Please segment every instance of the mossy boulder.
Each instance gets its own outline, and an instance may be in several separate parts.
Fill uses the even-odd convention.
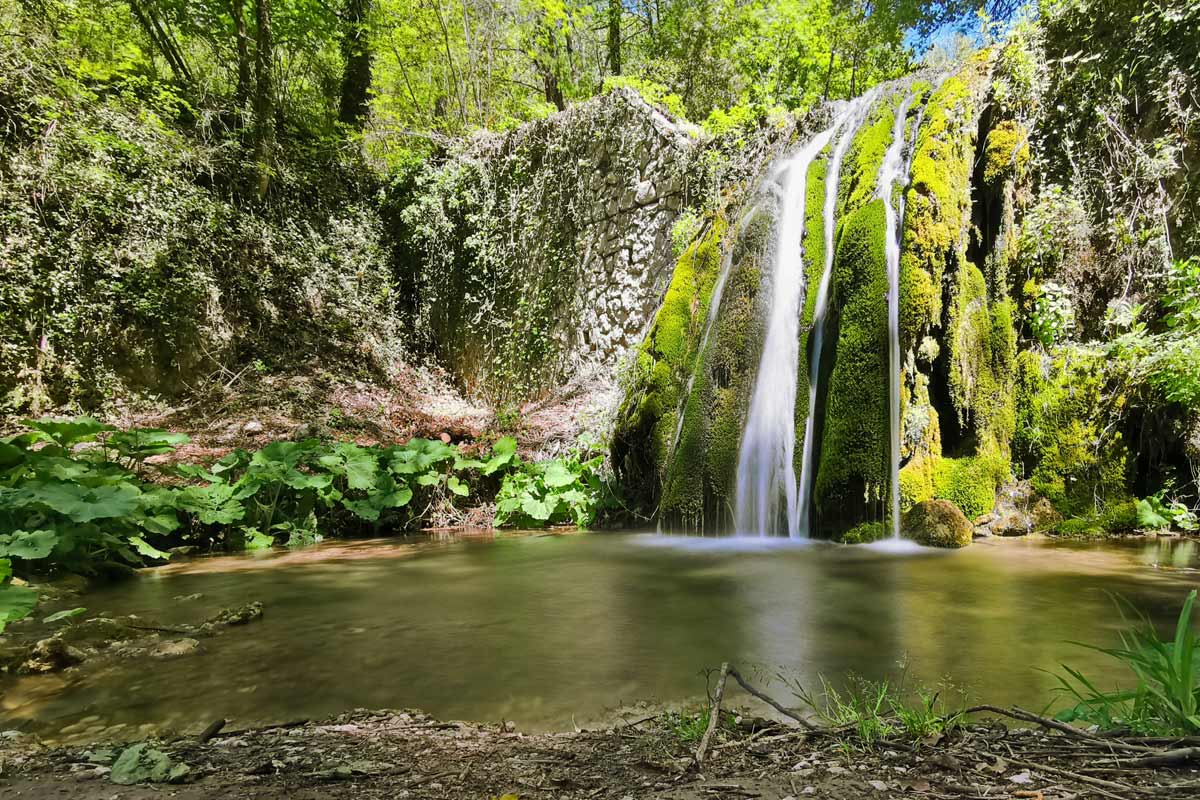
[[[844,544],[865,544],[886,539],[889,535],[888,527],[882,522],[874,521],[861,523],[842,534],[839,540]]]
[[[969,545],[972,540],[972,525],[960,509],[951,502],[943,500],[928,500],[916,504],[904,515],[902,523],[902,536],[925,546],[947,548],[960,548]]]

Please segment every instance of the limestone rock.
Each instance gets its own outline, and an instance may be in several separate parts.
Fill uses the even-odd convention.
[[[1063,520],[1063,516],[1053,506],[1048,499],[1043,497],[1036,501],[1030,513],[1034,532],[1042,532],[1050,530],[1056,525]]]
[[[206,625],[214,626],[231,625],[241,625],[258,619],[262,617],[264,609],[262,602],[255,601],[242,606],[224,609],[207,621]]]
[[[199,643],[196,639],[188,638],[184,638],[177,640],[165,641],[153,647],[149,652],[150,657],[158,659],[169,659],[192,654],[199,650]]]
[[[972,542],[972,526],[961,510],[951,502],[943,500],[928,500],[916,504],[904,517],[901,531],[905,537],[925,546],[952,548],[964,547]]]

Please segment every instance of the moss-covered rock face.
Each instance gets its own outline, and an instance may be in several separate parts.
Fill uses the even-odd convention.
[[[972,540],[972,528],[970,522],[953,502],[942,500],[927,500],[917,504],[904,515],[902,526],[902,535],[924,546],[947,548],[960,548],[969,545]]]
[[[942,82],[887,86],[879,92],[855,135],[837,176],[828,175],[828,150],[813,161],[807,176],[807,226],[803,241],[807,287],[802,309],[795,421],[798,478],[803,454],[816,297],[826,256],[823,217],[826,186],[836,179],[837,213],[825,344],[814,409],[816,472],[812,490],[814,530],[832,538],[866,541],[887,516],[889,481],[886,219],[876,182],[903,98],[912,96],[904,133],[912,144],[911,182],[903,192],[904,208],[900,274],[902,512],[949,504],[970,519],[992,513],[998,488],[1011,479],[1014,454],[1036,490],[1068,517],[1125,501],[1128,454],[1118,434],[1102,442],[1091,411],[1100,394],[1098,379],[1081,359],[1018,354],[1019,309],[1011,299],[1010,262],[1019,188],[1028,178],[1028,133],[989,100],[991,57],[986,54],[970,60]],[[728,520],[732,510],[739,441],[761,351],[765,297],[759,287],[767,264],[774,221],[769,198],[759,198],[766,210],[737,230],[721,234],[717,225],[680,261],[674,282],[636,365],[634,386],[623,409],[616,452],[626,484],[669,519],[693,525]],[[713,334],[702,349],[702,324],[723,255],[732,265]]]
[[[836,320],[836,358],[829,381],[820,463],[814,489],[817,518],[822,525],[849,526],[869,518],[881,518],[888,456],[887,310],[886,295],[888,285],[884,247],[885,220],[883,200],[874,200],[850,216],[843,226],[834,268],[833,289],[838,301],[832,315]]]
[[[1127,500],[1128,450],[1120,431],[1104,430],[1099,414],[1104,386],[1103,355],[1075,352],[1053,356],[1035,350],[1022,352],[1018,357],[1017,408],[1014,455],[1028,473],[1034,489],[1049,500],[1066,517],[1091,516],[1100,508]]]

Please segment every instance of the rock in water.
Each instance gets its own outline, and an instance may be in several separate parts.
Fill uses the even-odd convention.
[[[904,517],[902,528],[903,535],[919,544],[932,547],[959,548],[970,544],[972,540],[972,525],[960,509],[951,502],[943,500],[928,500],[916,504]]]
[[[205,623],[210,626],[235,625],[245,624],[262,617],[264,608],[261,601],[255,601],[242,606],[224,609]]]
[[[85,653],[69,645],[60,638],[53,637],[36,642],[28,659],[22,666],[20,671],[27,674],[40,674],[60,671],[69,667],[79,664],[85,660]]]
[[[196,639],[188,638],[163,642],[150,649],[149,654],[152,658],[167,659],[174,658],[195,653],[199,647],[199,643]]]

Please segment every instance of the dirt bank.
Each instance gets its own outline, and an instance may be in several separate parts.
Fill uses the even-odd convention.
[[[1030,798],[1194,798],[1200,795],[1200,762],[1193,755],[1166,766],[1131,748],[1177,749],[1161,743],[1103,740],[1038,729],[1009,728],[998,722],[974,722],[944,736],[883,742],[867,749],[852,733],[810,733],[764,721],[727,717],[711,742],[702,769],[695,765],[696,742],[682,739],[668,716],[637,720],[613,729],[562,734],[525,735],[506,726],[437,721],[417,711],[357,711],[324,721],[219,735],[204,744],[194,738],[148,742],[180,768],[180,784],[114,785],[112,763],[122,752],[121,745],[45,748],[25,737],[0,738],[0,795],[6,798],[69,798],[73,800],[142,800],[150,798],[252,798],[256,800],[300,800],[350,797],[371,800],[517,797],[523,800],[559,798],[767,798]]]

